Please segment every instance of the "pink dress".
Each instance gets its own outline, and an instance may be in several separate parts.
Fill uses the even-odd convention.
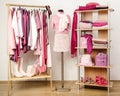
[[[68,52],[70,49],[70,44],[69,33],[70,25],[71,21],[70,23],[70,17],[63,12],[59,12],[52,17],[52,28],[54,29],[55,33],[54,43],[53,50],[56,52]]]

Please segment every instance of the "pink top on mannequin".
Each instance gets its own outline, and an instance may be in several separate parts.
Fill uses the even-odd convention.
[[[58,12],[56,14],[52,16],[52,27],[55,30],[55,33],[62,33],[62,34],[65,34],[69,32],[69,29],[70,29],[70,24],[71,22],[70,22],[70,17],[63,12]],[[60,21],[61,21],[61,25],[60,25]],[[61,25],[63,25],[62,27]],[[62,24],[62,23],[64,23]]]

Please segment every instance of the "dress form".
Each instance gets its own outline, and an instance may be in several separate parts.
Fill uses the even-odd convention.
[[[56,88],[56,91],[61,92],[66,92],[71,90],[69,88],[65,88],[64,85],[64,51],[61,51],[61,87],[60,88]],[[58,12],[60,13],[64,13],[64,10],[63,9],[59,9]]]

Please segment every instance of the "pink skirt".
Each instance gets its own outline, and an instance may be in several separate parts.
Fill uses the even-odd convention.
[[[54,43],[53,50],[56,52],[68,52],[70,49],[70,43],[69,34],[55,34]]]

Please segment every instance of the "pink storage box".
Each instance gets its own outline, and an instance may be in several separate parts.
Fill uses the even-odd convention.
[[[107,66],[107,54],[102,53],[98,53],[95,57],[95,66]]]

